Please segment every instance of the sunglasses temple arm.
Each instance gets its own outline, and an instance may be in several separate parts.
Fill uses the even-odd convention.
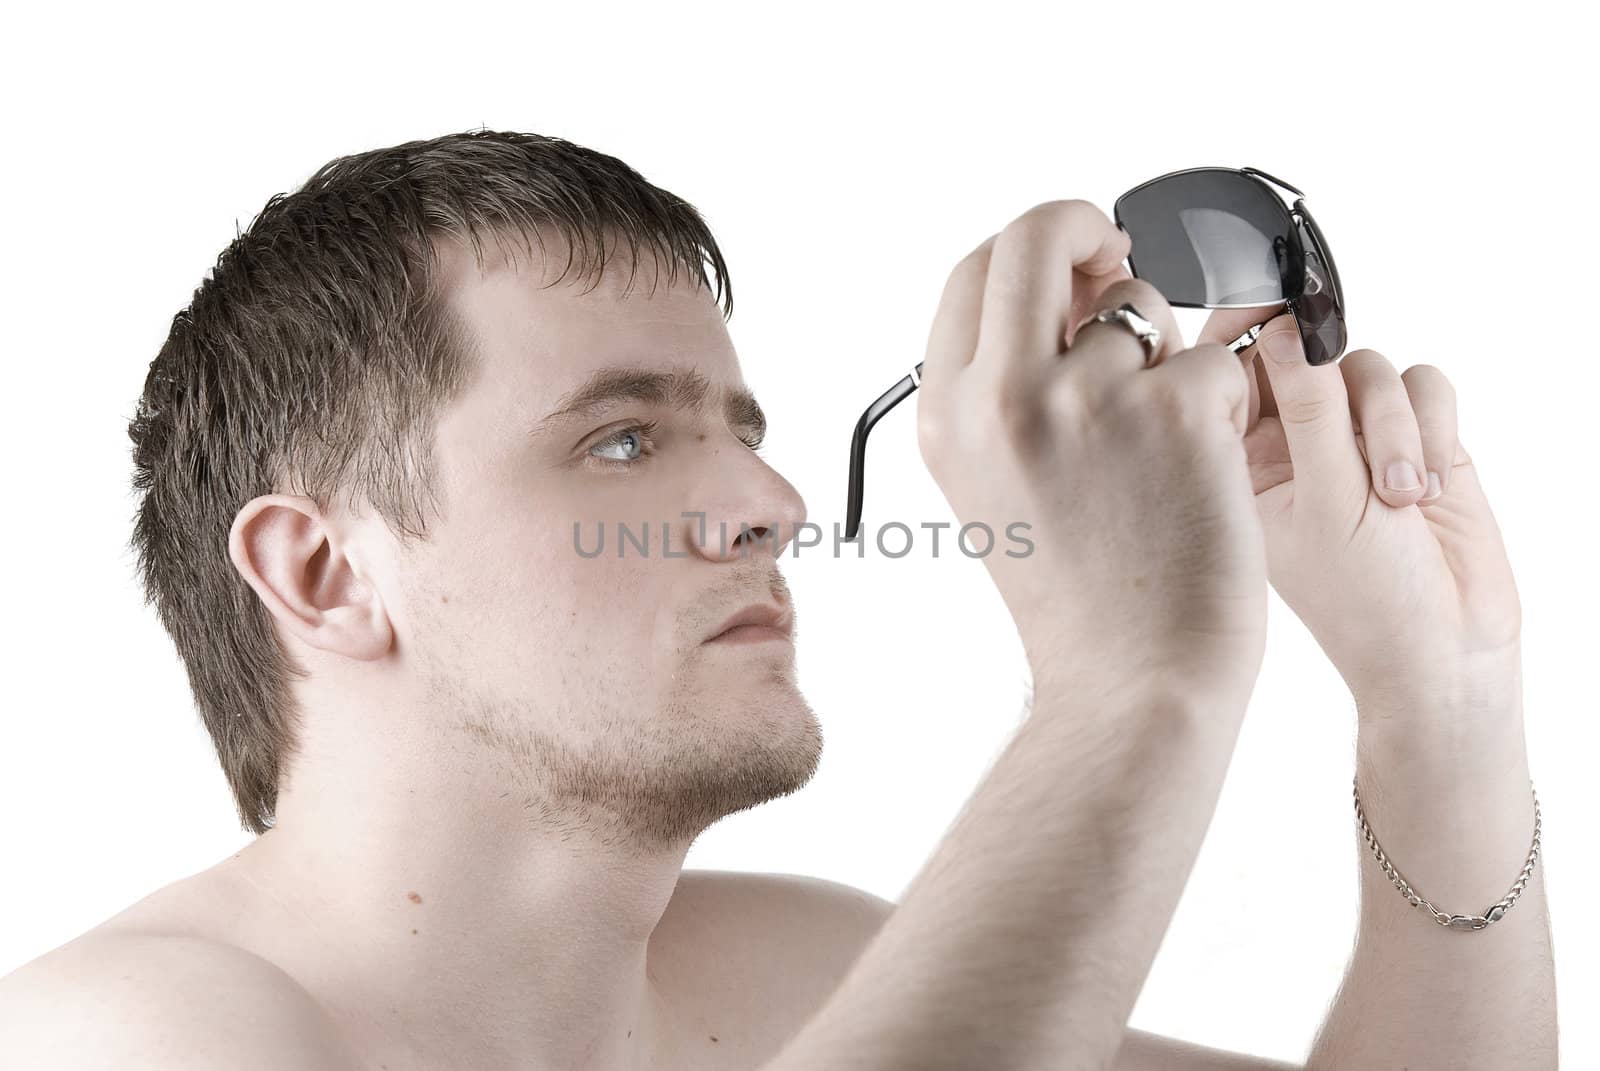
[[[1298,318],[1294,300],[1286,300],[1281,308],[1274,306],[1273,310],[1269,316],[1260,323],[1251,327],[1230,342],[1225,343],[1236,355],[1240,354],[1247,348],[1253,345],[1267,324],[1277,317],[1287,313]]]
[[[1232,351],[1237,355],[1250,346],[1254,344],[1257,338],[1265,326],[1265,322],[1252,327],[1227,344]],[[1274,312],[1274,317],[1282,313]]]
[[[855,427],[850,448],[848,493],[845,541],[854,541],[858,535],[863,505],[865,449],[868,435],[872,427],[880,418],[919,388],[923,363],[919,362],[911,372],[886,391],[863,412]]]

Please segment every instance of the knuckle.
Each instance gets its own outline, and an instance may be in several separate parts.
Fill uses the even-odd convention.
[[[1195,358],[1215,369],[1220,384],[1231,389],[1237,389],[1248,395],[1250,376],[1245,363],[1227,345],[1220,343],[1206,343],[1195,347]]]
[[[1046,405],[1050,404],[1050,399],[1058,395],[1080,392],[1082,388],[1084,362],[1079,360],[1078,355],[1069,351],[1054,358],[1051,364],[1045,366],[1046,370],[1036,386],[1040,403]]]
[[[941,446],[945,438],[945,421],[929,406],[919,406],[917,421],[917,438],[919,450],[924,460],[931,463],[939,454]]]
[[[1187,380],[1192,377],[1176,374],[1162,374],[1162,370],[1158,368],[1147,374],[1134,375],[1131,380],[1140,385],[1141,401],[1167,416],[1178,415],[1191,406],[1192,386]]]
[[[1042,221],[1049,225],[1058,225],[1060,221],[1084,218],[1109,222],[1102,211],[1091,202],[1084,199],[1074,198],[1047,201],[1035,205],[1020,215],[1015,222],[1030,221]]]
[[[981,388],[981,407],[989,420],[1008,425],[1025,418],[1030,407],[1034,404],[1031,390],[1024,387],[1019,376],[1013,374],[991,376]]]
[[[1074,366],[1069,363],[1067,369],[1051,378],[1042,393],[1041,402],[1054,419],[1077,423],[1090,420],[1099,415],[1099,401],[1088,388],[1082,376],[1077,374]]]
[[[1135,278],[1117,280],[1105,288],[1100,299],[1101,304],[1112,308],[1125,301],[1135,305],[1146,318],[1154,318],[1156,313],[1166,306],[1166,300],[1157,288],[1147,280]]]
[[[1362,419],[1363,434],[1370,438],[1374,432],[1386,439],[1405,438],[1414,434],[1418,428],[1417,420],[1409,408],[1384,407]]]
[[[956,263],[950,272],[945,287],[947,293],[963,282],[976,278],[980,279],[986,275],[998,234],[991,236]]]
[[[1245,374],[1236,360],[1224,361],[1209,359],[1197,360],[1192,368],[1194,385],[1190,393],[1190,409],[1204,417],[1210,417],[1221,404],[1232,405],[1239,397],[1248,395],[1248,384],[1244,382]]]
[[[1046,418],[1037,388],[1025,382],[1022,377],[1013,374],[990,377],[978,390],[976,425],[982,438],[989,443],[1014,448],[1039,438],[1040,425]]]
[[[1284,399],[1280,398],[1277,403],[1280,422],[1285,425],[1314,431],[1330,422],[1335,417],[1335,401],[1321,397],[1308,397],[1306,398]]]
[[[1093,308],[1077,327],[1082,328],[1101,312],[1130,304],[1145,318],[1153,323],[1162,334],[1161,350],[1166,354],[1171,354],[1175,346],[1181,345],[1181,333],[1167,301],[1158,289],[1148,281],[1135,278],[1117,279],[1105,287],[1093,300]]]
[[[1008,234],[1011,241],[1024,240],[1031,242],[1039,241],[1059,231],[1076,227],[1102,228],[1114,226],[1102,210],[1091,202],[1081,199],[1066,199],[1045,202],[1031,207],[1009,223],[1002,233],[1002,241]]]

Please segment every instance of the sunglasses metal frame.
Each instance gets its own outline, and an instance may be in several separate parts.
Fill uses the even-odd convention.
[[[1184,302],[1168,299],[1169,306],[1195,309],[1266,308],[1281,306],[1294,317],[1298,326],[1304,331],[1299,305],[1307,278],[1330,288],[1338,317],[1343,320],[1345,312],[1342,289],[1336,265],[1328,250],[1327,242],[1305,202],[1305,192],[1284,181],[1254,167],[1233,168],[1204,166],[1170,172],[1148,180],[1124,192],[1113,205],[1113,218],[1118,228],[1128,234],[1122,220],[1120,208],[1125,199],[1135,192],[1180,175],[1203,173],[1237,175],[1266,189],[1281,207],[1288,222],[1287,235],[1294,292],[1274,301],[1232,304]],[[1237,354],[1254,343],[1267,321],[1254,326],[1226,344]],[[1306,250],[1302,235],[1309,238],[1314,247],[1311,251],[1327,268],[1328,279],[1324,281],[1306,265]],[[1292,205],[1286,205],[1274,186],[1290,192],[1296,199]],[[1134,277],[1139,277],[1135,261],[1130,253],[1127,264]],[[1336,362],[1340,354],[1336,354],[1324,363]]]
[[[1197,304],[1169,301],[1170,306],[1201,309],[1283,307],[1301,324],[1298,306],[1308,275],[1320,285],[1323,281],[1306,267],[1302,232],[1311,239],[1316,257],[1326,266],[1337,316],[1343,321],[1345,308],[1339,275],[1323,235],[1305,204],[1304,192],[1256,168],[1197,167],[1171,172],[1143,182],[1120,195],[1113,209],[1115,225],[1126,233],[1117,210],[1124,198],[1133,192],[1178,175],[1200,172],[1217,172],[1238,175],[1267,189],[1282,207],[1290,223],[1288,234],[1294,264],[1300,268],[1291,275],[1297,282],[1294,294],[1270,302],[1234,305]],[[850,449],[845,541],[854,541],[859,535],[865,481],[864,466],[867,437],[877,421],[920,387],[923,362],[918,362],[910,372],[883,393],[862,413],[854,428]],[[1253,344],[1271,317],[1226,344],[1237,354]],[[1283,197],[1273,189],[1274,185],[1296,195],[1292,207],[1283,203]],[[1131,275],[1138,277],[1130,255],[1128,262]],[[1334,355],[1327,363],[1336,362],[1343,352]]]

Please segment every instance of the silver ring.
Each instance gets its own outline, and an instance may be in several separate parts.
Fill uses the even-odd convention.
[[[1149,367],[1159,349],[1161,332],[1130,303],[1124,303],[1116,308],[1100,312],[1091,319],[1095,321],[1119,324],[1132,332],[1142,345],[1145,355],[1144,367]]]

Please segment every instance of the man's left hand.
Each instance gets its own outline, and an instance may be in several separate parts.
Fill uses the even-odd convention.
[[[1350,688],[1362,717],[1383,717],[1493,717],[1501,704],[1495,689],[1513,687],[1520,660],[1520,605],[1504,545],[1471,459],[1458,441],[1454,390],[1440,369],[1423,363],[1400,373],[1374,349],[1354,350],[1330,366],[1307,365],[1294,318],[1285,312],[1274,317],[1249,350],[1252,396],[1245,443],[1257,504],[1264,527],[1270,583],[1304,622]],[[1227,342],[1261,319],[1260,308],[1214,311],[1198,341]],[[1391,486],[1389,475],[1409,462],[1418,475],[1410,488]],[[1475,727],[1455,723],[1450,732]]]

